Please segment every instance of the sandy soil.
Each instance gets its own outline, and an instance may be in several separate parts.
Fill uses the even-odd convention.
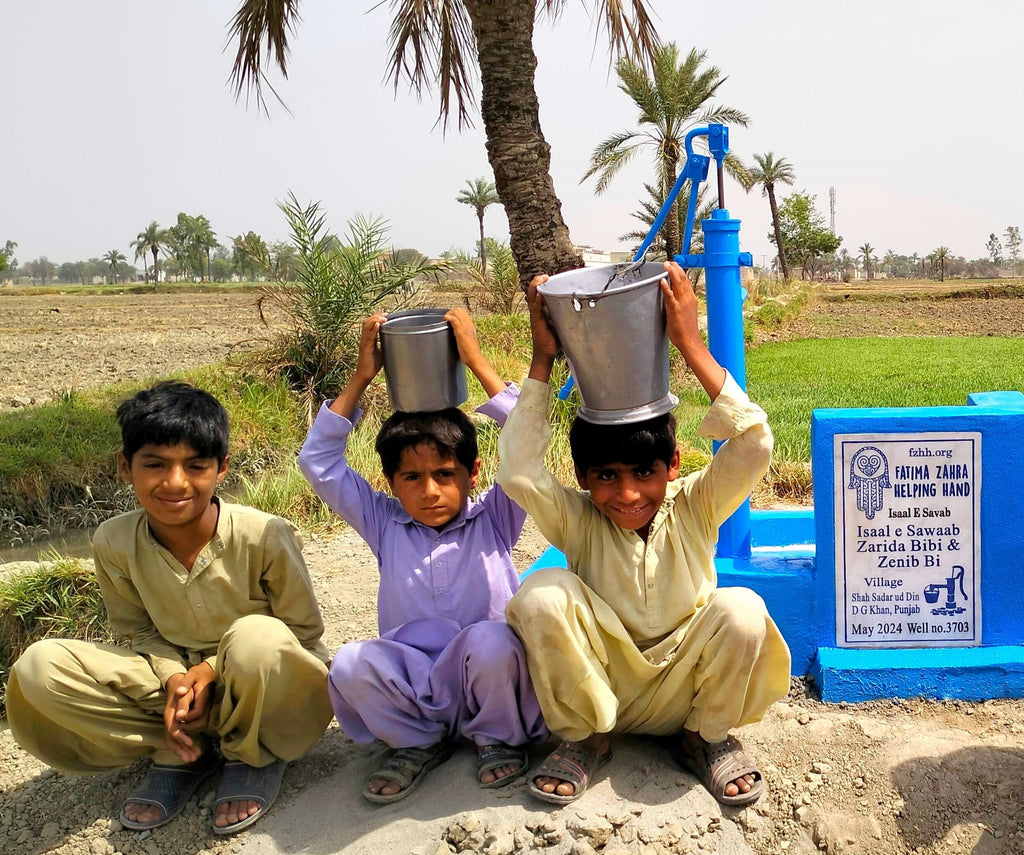
[[[1024,298],[911,300],[902,302],[842,301],[821,302],[787,326],[781,337],[787,339],[860,336],[995,336],[1016,337],[1024,335]]]
[[[898,701],[856,705],[826,705],[807,697],[798,683],[788,699],[773,706],[761,723],[743,728],[739,734],[766,774],[768,792],[753,809],[721,809],[693,778],[677,769],[657,742],[625,737],[616,742],[616,755],[587,794],[571,807],[552,811],[529,797],[522,780],[507,789],[487,791],[475,787],[473,758],[467,746],[404,801],[383,807],[369,806],[358,794],[383,749],[355,745],[333,726],[309,754],[289,768],[278,804],[250,831],[227,841],[210,834],[213,789],[208,787],[181,817],[147,837],[122,829],[115,819],[126,795],[144,772],[144,765],[85,779],[54,773],[19,749],[6,731],[0,731],[0,852],[65,855],[275,855],[298,852],[357,855],[386,852],[425,855],[469,851],[498,855],[542,851],[550,855],[709,852],[769,855],[825,851],[834,855],[937,855],[941,854],[1014,855],[1024,852],[1024,806],[1019,792],[1024,773],[1024,701],[995,701],[981,704]],[[323,610],[329,647],[375,634],[376,568],[372,557],[353,531],[308,542],[305,550]],[[535,529],[528,527],[515,558],[526,567],[545,545]]]

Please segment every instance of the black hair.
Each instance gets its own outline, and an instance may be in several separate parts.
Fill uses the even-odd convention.
[[[138,393],[120,404],[116,413],[122,436],[122,452],[129,463],[136,452],[145,444],[170,445],[185,443],[191,446],[200,457],[216,458],[221,465],[228,456],[229,438],[229,422],[227,412],[217,399],[209,393],[183,382],[164,381]]]
[[[449,408],[444,410],[428,412],[396,412],[385,421],[377,436],[375,446],[380,457],[385,477],[392,479],[400,464],[402,454],[405,449],[426,443],[432,446],[440,456],[453,457],[471,472],[478,456],[477,431],[467,415],[457,408]]]
[[[570,429],[569,438],[571,454],[575,467],[584,474],[591,468],[614,463],[633,465],[651,464],[659,460],[670,466],[676,449],[676,421],[670,412],[647,420],[624,424],[604,425],[591,423],[577,415]]]

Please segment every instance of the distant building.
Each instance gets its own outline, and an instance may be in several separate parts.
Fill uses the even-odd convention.
[[[609,251],[596,249],[588,245],[574,245],[574,249],[582,255],[584,262],[584,266],[591,267],[614,264],[626,263],[632,260],[632,253],[627,251]]]

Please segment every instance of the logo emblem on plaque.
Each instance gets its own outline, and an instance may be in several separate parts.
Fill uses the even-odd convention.
[[[855,452],[851,460],[848,488],[856,491],[856,507],[863,512],[868,520],[873,519],[876,513],[882,509],[884,504],[884,489],[891,487],[888,461],[884,453],[876,446],[864,446]]]

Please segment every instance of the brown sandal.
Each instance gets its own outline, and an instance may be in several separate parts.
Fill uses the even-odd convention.
[[[711,743],[704,741],[697,745],[692,744],[684,735],[680,734],[671,752],[673,758],[682,768],[695,776],[719,803],[731,806],[743,806],[754,802],[762,795],[764,784],[760,771],[745,753],[738,739],[730,734],[723,742]],[[725,794],[725,787],[732,781],[749,774],[754,775],[758,778],[748,792],[730,796]]]
[[[574,785],[574,793],[570,795],[562,795],[555,792],[548,793],[541,789],[531,780],[529,790],[533,796],[543,801],[561,805],[570,804],[581,797],[600,768],[612,758],[613,754],[611,747],[602,755],[582,742],[574,742],[565,740],[548,757],[532,777],[549,777],[556,778]]]

